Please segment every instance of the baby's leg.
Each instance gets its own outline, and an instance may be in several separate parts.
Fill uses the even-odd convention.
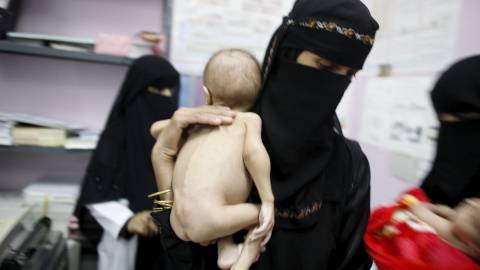
[[[260,244],[263,239],[261,238],[258,239],[253,241],[251,240],[250,239],[251,234],[255,227],[252,226],[249,230],[248,234],[247,235],[240,255],[237,260],[233,265],[231,269],[232,270],[248,270],[253,263],[257,260],[261,249]]]
[[[260,205],[251,203],[242,203],[234,205],[228,205],[212,208],[210,212],[203,216],[201,220],[197,220],[195,230],[191,230],[188,235],[193,242],[199,243],[225,237],[233,234],[245,228],[247,228],[258,223],[258,217],[260,210]]]
[[[228,236],[217,240],[217,244],[218,256],[217,264],[220,269],[230,269],[240,256],[243,245],[243,243],[237,244],[234,242],[232,236]]]

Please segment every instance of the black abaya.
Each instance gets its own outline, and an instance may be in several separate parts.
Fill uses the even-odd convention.
[[[91,204],[122,199],[128,199],[130,209],[134,214],[144,210],[150,210],[153,206],[152,200],[147,197],[156,187],[156,182],[150,157],[155,140],[150,134],[150,127],[156,121],[170,118],[178,105],[179,74],[167,60],[158,56],[149,55],[139,58],[132,63],[111,111],[108,120],[88,166],[75,212],[80,222],[80,226],[85,235],[95,242],[99,241],[102,232],[100,227],[91,216],[85,206]],[[136,269],[166,269],[166,264],[164,253],[158,236],[150,237],[139,236],[136,260]],[[148,87],[153,87],[159,90],[170,88],[172,92],[172,97],[159,94]],[[128,233],[121,233],[120,237],[130,237]]]
[[[370,210],[370,174],[368,162],[358,144],[344,137],[335,115],[335,110],[350,82],[346,76],[297,64],[296,58],[303,50],[307,50],[336,63],[360,70],[372,46],[378,25],[360,0],[298,0],[292,11],[271,39],[263,65],[264,78],[260,97],[252,110],[262,117],[262,140],[269,154],[272,166],[271,176],[272,188],[275,198],[275,229],[266,250],[251,269],[296,269],[307,270],[330,269],[370,269],[371,261],[366,253],[363,238]],[[183,258],[177,252],[185,248],[192,251],[193,257],[177,269],[211,269],[195,262],[213,261],[213,257],[203,251],[193,252],[199,245],[183,243],[170,231],[168,223],[167,212],[160,212],[157,217],[162,223],[162,241],[169,242],[167,249],[181,263]],[[252,202],[259,202],[252,191]]]

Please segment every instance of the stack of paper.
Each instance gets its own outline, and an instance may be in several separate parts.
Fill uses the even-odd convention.
[[[67,138],[65,142],[64,148],[67,149],[90,150],[95,149],[97,145],[99,138],[99,134],[97,133],[85,132],[78,132],[76,136],[72,136]]]
[[[5,119],[4,121],[0,116],[0,145],[12,145],[13,143],[11,132],[11,128],[13,127],[14,123],[13,121],[7,120]]]
[[[27,114],[19,113],[0,112],[0,119],[10,120],[11,121],[33,125],[53,128],[57,128],[69,130],[81,130],[85,127],[79,125],[58,120],[45,117]]]
[[[11,133],[13,140],[13,144],[18,145],[42,146],[49,147],[60,147],[64,146],[67,135],[67,131],[63,129],[52,128],[48,128],[35,126],[14,126]]]
[[[93,52],[95,40],[91,39],[79,38],[75,38],[63,36],[51,35],[29,33],[19,32],[7,32],[6,34],[7,40],[20,44],[31,46],[40,47],[51,47],[57,49],[73,51],[84,52]]]
[[[27,204],[33,207],[32,211],[36,214],[34,218],[37,218],[41,216],[49,216],[52,220],[52,230],[55,230],[63,232],[65,237],[68,237],[68,229],[71,221],[71,217],[73,213],[80,190],[81,179],[69,177],[55,176],[45,176],[23,189],[23,196]]]
[[[0,127],[2,126],[1,121],[3,121],[4,131],[0,128],[0,144],[5,145],[23,145],[38,146],[59,147],[63,147],[68,134],[75,133],[84,128],[78,125],[48,118],[25,114],[0,112]],[[9,134],[9,137],[5,136]]]

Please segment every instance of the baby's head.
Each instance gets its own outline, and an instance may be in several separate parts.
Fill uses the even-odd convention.
[[[211,57],[205,68],[203,77],[204,83],[204,89],[207,105],[213,104],[226,105],[233,109],[241,111],[248,111],[254,104],[259,93],[261,81],[261,69],[259,64],[255,57],[246,51],[239,49],[225,49],[217,52]]]
[[[469,198],[471,199],[466,199],[461,203],[455,207],[456,212],[455,216],[453,220],[453,232],[457,238],[465,244],[463,248],[466,253],[479,260],[480,260],[480,198]]]

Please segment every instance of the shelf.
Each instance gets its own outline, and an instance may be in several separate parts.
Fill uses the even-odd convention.
[[[1,145],[0,148],[0,153],[2,152],[6,152],[29,153],[69,153],[82,154],[86,154],[90,155],[92,152],[92,150],[69,150],[62,147],[49,147],[27,146],[20,146],[16,145],[12,146],[5,146]]]
[[[102,54],[90,53],[84,52],[80,52],[56,49],[44,46],[33,46],[21,44],[14,42],[3,40],[0,43],[0,52],[20,54],[54,58],[72,60],[110,64],[119,65],[124,65],[129,66],[133,61],[133,59],[126,57]]]

